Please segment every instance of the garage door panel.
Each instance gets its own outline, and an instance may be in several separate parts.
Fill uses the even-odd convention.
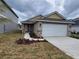
[[[61,24],[43,24],[42,29],[42,35],[45,36],[66,36],[67,34],[67,25]]]

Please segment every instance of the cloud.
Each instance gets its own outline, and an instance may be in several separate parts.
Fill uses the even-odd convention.
[[[19,21],[23,21],[29,19],[30,17],[28,16],[33,16],[29,11],[27,14],[19,11],[13,8],[12,7],[13,11],[15,11],[16,15],[17,13],[19,17]]]
[[[66,9],[68,14],[69,14],[75,11],[79,8],[79,0],[65,0],[66,4],[65,2],[64,4],[65,11]]]
[[[50,3],[45,0],[5,0],[11,7],[17,10],[22,13],[24,13],[25,13],[27,17],[27,15],[30,17],[34,15],[45,14],[48,10],[52,9],[50,8],[52,7]],[[18,12],[17,14],[19,14]],[[16,12],[16,11],[15,10],[15,12]],[[23,15],[24,14],[22,14],[22,15]],[[21,16],[20,15],[20,17],[21,17]],[[23,17],[22,16],[22,18],[23,18]]]
[[[52,5],[52,9],[54,9],[54,11],[59,11],[60,12],[64,10],[64,0],[46,0]]]
[[[77,10],[69,14],[68,19],[73,19],[79,17],[79,9],[77,9]]]
[[[37,13],[40,12],[38,13],[42,12],[41,13],[45,11],[46,9],[46,8],[50,7],[50,4],[45,0],[5,0],[10,6],[22,12],[28,12],[29,11],[33,13]]]
[[[23,18],[27,16],[26,14],[17,10],[13,8],[12,8],[15,12],[16,14],[17,12],[18,16],[22,17]]]
[[[41,14],[45,15],[52,12],[56,10],[57,11],[61,13],[63,15],[68,18],[71,17],[69,18],[74,17],[75,17],[75,15],[79,13],[78,11],[79,7],[79,0],[5,0],[11,7],[15,9],[14,11],[18,14],[20,18],[25,19],[31,18],[33,16]]]

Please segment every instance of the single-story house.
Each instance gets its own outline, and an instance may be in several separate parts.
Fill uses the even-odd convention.
[[[77,32],[75,33],[79,32],[79,18],[77,18],[71,21],[75,22],[76,23],[71,26],[71,31],[73,32]]]
[[[11,31],[19,29],[18,28],[18,24],[17,26],[18,20],[18,16],[16,14],[11,8],[4,0],[0,0],[0,33],[8,32]],[[7,20],[8,20],[8,21],[7,22]]]
[[[67,21],[65,17],[64,17],[59,13],[56,11],[46,16],[43,16],[39,15],[28,20],[20,22],[22,23],[22,29],[24,33],[27,32],[31,33],[35,33],[35,35],[37,35],[39,37],[52,36],[69,36],[70,34],[70,27],[73,23],[74,25],[74,22],[68,21]]]

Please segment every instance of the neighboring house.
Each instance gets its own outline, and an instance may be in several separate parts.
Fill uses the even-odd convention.
[[[60,14],[58,12],[54,12],[50,14],[45,17],[40,15],[39,15],[28,20],[20,22],[22,23],[22,28],[24,33],[27,32],[31,33],[35,33],[38,37],[51,36],[69,36],[70,34],[70,25],[74,23],[75,22],[68,21]]]
[[[71,26],[71,31],[74,32],[79,32],[79,18],[75,18],[77,19],[72,20],[76,23]]]
[[[18,27],[17,22],[18,24],[18,17],[15,13],[7,4],[4,0],[0,0],[0,15],[4,15],[2,16],[0,16],[0,29],[0,33],[9,32],[10,31],[17,30],[18,29],[17,25]],[[1,23],[1,21],[6,20],[7,19],[12,21],[4,22],[6,23]]]

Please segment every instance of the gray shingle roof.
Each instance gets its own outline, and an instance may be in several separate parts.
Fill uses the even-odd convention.
[[[75,24],[73,23],[75,22],[71,21],[66,20],[63,16],[62,17],[61,21],[60,19],[49,18],[46,16],[45,16],[40,15],[36,16],[25,21],[20,22],[23,24],[32,24],[39,21],[42,22],[48,22],[57,23],[61,23],[66,24],[64,23],[68,24],[70,23],[71,24]],[[57,15],[60,15],[61,16],[60,14]],[[55,13],[56,13],[56,12],[55,11]]]
[[[79,20],[76,20],[75,23],[75,25],[79,25]]]
[[[73,21],[76,23],[74,24],[79,26],[79,18],[77,18],[73,20]]]

